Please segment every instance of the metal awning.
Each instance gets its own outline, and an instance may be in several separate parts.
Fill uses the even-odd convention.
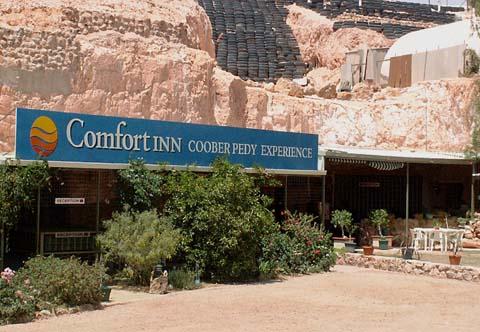
[[[86,169],[109,169],[113,170],[126,168],[130,165],[126,163],[99,163],[77,162],[48,161],[48,166],[55,168]],[[271,174],[281,175],[302,176],[322,176],[326,175],[326,171],[322,169],[314,170],[302,170],[280,169],[265,169],[265,171]],[[153,169],[180,170],[189,170],[197,172],[210,172],[212,168],[211,167],[190,165],[170,165],[150,164],[146,164],[146,168]],[[7,162],[13,165],[27,165],[36,161],[32,160],[17,160],[12,153],[4,153],[0,155],[0,163],[5,163]],[[250,173],[257,173],[257,169],[253,168],[245,168],[245,172]]]
[[[344,159],[368,161],[385,161],[403,163],[437,164],[471,165],[473,161],[466,159],[463,153],[436,152],[424,151],[387,150],[344,147],[331,147],[319,146],[319,149],[324,151],[325,157],[333,160]]]

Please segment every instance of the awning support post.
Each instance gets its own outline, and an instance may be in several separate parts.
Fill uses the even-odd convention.
[[[473,176],[472,176],[471,183],[471,202],[470,211],[473,213],[475,210],[475,180]],[[476,166],[474,161],[472,164],[472,175],[473,175],[476,174],[475,166]]]
[[[410,177],[409,170],[409,163],[406,163],[406,196],[405,215],[405,246],[408,247],[409,234],[409,230],[408,226],[409,222],[409,175]]]
[[[37,190],[37,200],[36,219],[36,253],[37,255],[41,253],[41,248],[40,241],[41,240],[40,233],[40,211],[41,201],[40,203],[41,195],[41,191],[40,186]]]
[[[96,200],[96,230],[97,234],[99,232],[100,218],[100,196],[99,198],[100,190],[100,170],[97,170],[97,177]]]
[[[326,210],[325,193],[326,181],[326,177],[324,174],[322,177],[322,205],[321,214],[322,212],[321,218],[321,222],[324,229],[325,226],[325,214]]]

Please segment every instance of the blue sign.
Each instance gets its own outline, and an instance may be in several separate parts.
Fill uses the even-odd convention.
[[[50,161],[124,164],[133,159],[143,158],[147,164],[156,164],[209,166],[218,156],[226,156],[230,161],[248,167],[258,166],[268,169],[301,170],[316,171],[318,158],[318,135],[248,129],[129,118],[114,117],[36,110],[18,108],[16,116],[16,158],[26,160],[46,159]]]

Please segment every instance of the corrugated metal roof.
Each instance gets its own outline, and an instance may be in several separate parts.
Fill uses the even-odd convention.
[[[466,159],[464,153],[435,152],[425,151],[386,150],[348,147],[330,147],[320,146],[319,149],[324,151],[325,156],[328,158],[346,158],[362,160],[391,161],[430,164],[438,163],[445,164],[472,164],[471,160]]]

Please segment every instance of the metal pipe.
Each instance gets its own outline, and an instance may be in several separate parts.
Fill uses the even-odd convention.
[[[37,256],[41,251],[40,244],[40,210],[41,202],[40,204],[41,195],[41,191],[40,186],[37,190],[37,207],[36,226],[36,252]]]
[[[5,247],[4,240],[4,225],[2,222],[2,226],[0,230],[0,247],[1,245],[0,252],[0,269],[3,270],[4,266],[4,245]]]
[[[322,226],[325,227],[325,214],[326,208],[325,195],[326,179],[326,175],[322,176],[322,200],[321,219]]]
[[[409,176],[410,178],[409,169],[409,163],[406,163],[406,203],[405,208],[406,206],[405,225],[405,243],[406,247],[408,247],[409,227],[408,229],[409,219]]]
[[[97,234],[99,232],[100,216],[100,174],[100,170],[97,170],[97,178],[96,201],[96,230]]]
[[[475,162],[473,162],[472,165],[472,170],[471,189],[471,207],[470,209],[472,213],[475,211],[475,188],[474,183],[475,185],[474,176],[475,178],[477,174],[475,172]]]
[[[284,206],[285,206],[284,210],[287,211],[288,209],[288,176],[285,176],[285,180],[284,195]]]

